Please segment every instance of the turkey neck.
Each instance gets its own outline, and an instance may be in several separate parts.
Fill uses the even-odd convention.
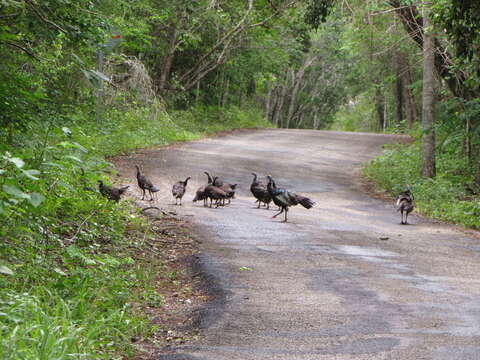
[[[276,188],[275,182],[274,182],[272,178],[269,178],[269,181],[267,185],[267,189],[270,194],[272,194]]]
[[[213,184],[212,178],[211,177],[209,173],[208,172],[204,172],[208,178],[208,184]]]

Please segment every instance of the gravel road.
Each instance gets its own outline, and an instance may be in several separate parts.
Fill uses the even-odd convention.
[[[159,149],[141,151],[114,161],[124,177],[134,179],[133,165],[139,163],[161,189],[158,205],[192,217],[202,239],[201,262],[219,296],[203,311],[200,323],[201,341],[178,346],[172,354],[159,354],[157,359],[170,360],[265,360],[269,359],[362,360],[401,359],[480,360],[480,240],[461,232],[450,226],[414,216],[409,217],[410,225],[402,226],[392,203],[372,198],[363,192],[358,180],[358,170],[362,163],[379,154],[383,144],[407,140],[397,136],[371,134],[292,130],[239,131],[225,136]],[[317,202],[316,208],[307,210],[299,206],[291,208],[288,223],[281,223],[282,216],[272,220],[273,210],[257,209],[250,193],[251,171],[261,175],[272,174],[279,186],[307,195]],[[213,210],[191,202],[196,188],[206,182],[205,169],[239,185],[236,199],[227,207]],[[182,207],[172,205],[171,184],[192,175]]]

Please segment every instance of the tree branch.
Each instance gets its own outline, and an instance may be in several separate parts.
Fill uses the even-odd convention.
[[[28,49],[23,47],[20,45],[13,42],[7,41],[3,43],[16,48],[24,52],[31,57],[38,61],[41,61],[41,59],[36,56],[33,52]]]
[[[67,31],[55,23],[51,21],[45,17],[43,15],[39,9],[37,9],[31,0],[26,0],[32,10],[37,16],[37,17],[45,23],[53,27],[59,31],[65,34],[67,34]]]
[[[198,66],[196,66],[189,70],[184,74],[181,77],[179,81],[182,82],[192,73],[196,71],[201,65],[204,60],[206,59],[228,40],[237,33],[239,29],[241,29],[244,23],[248,17],[253,7],[253,0],[248,0],[248,6],[247,10],[245,14],[236,26],[221,38],[212,48],[197,61]]]

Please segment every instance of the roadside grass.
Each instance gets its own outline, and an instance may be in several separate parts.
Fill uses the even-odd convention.
[[[198,106],[187,110],[167,112],[162,110],[153,111],[144,108],[134,109],[122,112],[117,110],[111,112],[109,117],[100,124],[91,121],[87,129],[81,121],[79,127],[71,129],[78,133],[79,141],[103,156],[113,156],[135,149],[158,145],[165,145],[173,142],[194,140],[206,135],[228,130],[244,128],[261,128],[272,127],[272,124],[264,119],[261,111],[252,106],[247,109],[241,109],[235,106],[225,108]]]
[[[478,194],[479,189],[475,186],[473,167],[469,166],[467,158],[458,151],[462,146],[452,146],[444,142],[445,146],[439,146],[437,153],[437,176],[433,179],[424,178],[420,176],[421,164],[421,153],[420,142],[418,138],[414,143],[407,145],[387,145],[383,155],[378,157],[364,166],[363,175],[374,183],[378,189],[386,191],[393,197],[410,185],[415,197],[416,212],[441,220],[480,230],[480,198]]]
[[[45,127],[32,122],[22,133],[17,134],[13,145],[0,144],[0,359],[123,359],[133,355],[132,339],[142,339],[150,336],[155,330],[139,304],[161,308],[165,301],[158,289],[158,273],[165,285],[182,287],[174,270],[168,270],[156,256],[146,255],[151,231],[150,226],[129,201],[114,203],[100,196],[97,190],[98,179],[107,180],[115,171],[105,158],[130,151],[137,148],[195,139],[209,133],[236,128],[269,126],[255,109],[246,111],[234,107],[225,109],[199,107],[189,110],[169,113],[140,108],[108,112],[99,125],[80,112],[64,117],[51,117],[49,126]]]

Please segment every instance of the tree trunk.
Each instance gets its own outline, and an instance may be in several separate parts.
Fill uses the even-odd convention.
[[[395,115],[397,124],[401,124],[404,116],[404,88],[405,84],[404,84],[402,75],[403,69],[402,63],[400,59],[403,55],[397,51],[395,54],[395,62],[396,74],[395,89],[394,93],[395,97]]]
[[[418,116],[417,113],[417,109],[415,99],[412,91],[410,87],[413,84],[411,70],[407,60],[403,55],[400,59],[402,66],[403,90],[403,95],[405,108],[406,112],[408,127],[410,129],[412,129],[413,125],[417,120]]]
[[[433,38],[434,47],[438,50],[434,54],[434,66],[438,74],[445,82],[450,90],[456,97],[460,97],[466,99],[470,99],[479,95],[472,91],[465,82],[466,78],[465,74],[461,71],[455,69],[449,53],[440,43],[437,39]],[[405,6],[404,2],[400,0],[388,0],[388,3],[394,8],[397,15],[398,15],[411,39],[415,41],[419,47],[423,49],[423,34],[425,27],[416,5]]]
[[[318,112],[318,108],[316,107],[313,108],[314,115],[313,122],[313,126],[314,130],[318,130],[319,126]]]
[[[315,61],[317,57],[313,55],[313,57],[305,59],[304,63],[302,65],[296,74],[294,74],[292,69],[292,79],[293,89],[291,95],[286,122],[286,128],[289,128],[294,112],[296,104],[296,100],[298,92],[304,76],[306,69]]]
[[[267,96],[265,102],[265,117],[269,122],[270,118],[271,104],[272,96],[272,84],[269,82],[266,83],[267,91]]]
[[[278,86],[274,86],[272,90],[271,101],[270,111],[269,115],[269,119],[272,123],[276,123],[274,121],[277,107],[279,95],[278,92],[279,91]]]
[[[422,176],[433,178],[436,172],[435,155],[434,108],[434,92],[435,80],[434,76],[435,62],[435,57],[434,38],[431,26],[429,8],[431,3],[427,2],[423,10],[423,20],[424,28],[423,43],[424,71],[423,75],[422,112]]]
[[[229,78],[227,78],[225,79],[224,90],[222,96],[221,107],[225,107],[226,104],[229,96],[229,87],[230,83]]]
[[[379,86],[377,85],[376,91],[375,94],[375,106],[378,118],[378,128],[381,132],[384,129],[385,123],[384,102],[384,98],[383,95]]]
[[[284,83],[281,87],[281,92],[278,99],[275,113],[274,118],[274,123],[278,126],[283,127],[283,122],[281,114],[282,112],[283,106],[286,96],[288,85],[288,71],[285,76]]]
[[[178,32],[175,24],[171,24],[170,29],[169,35],[169,39],[168,52],[164,59],[163,66],[160,76],[159,83],[159,89],[161,93],[166,87],[167,83],[169,79],[174,57],[178,35]]]

